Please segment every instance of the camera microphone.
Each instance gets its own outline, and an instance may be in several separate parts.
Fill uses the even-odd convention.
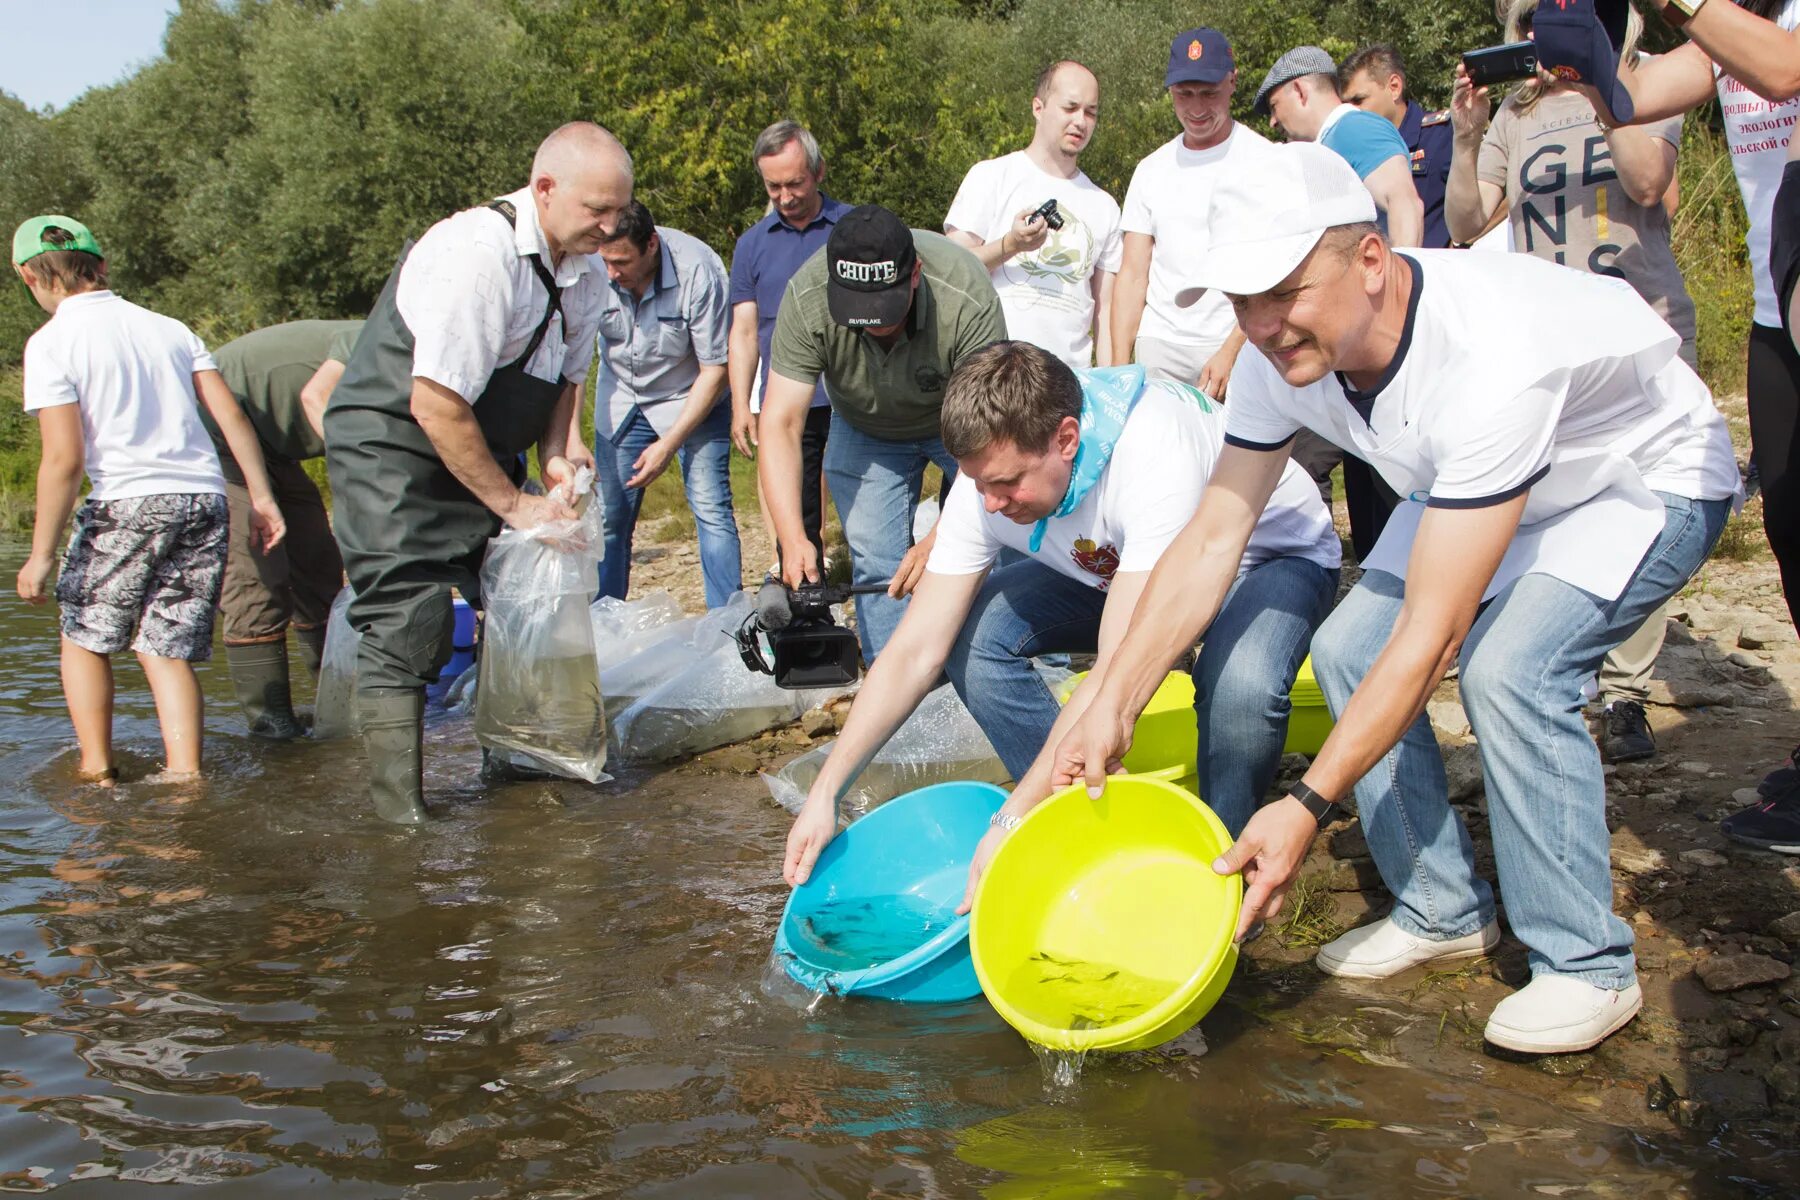
[[[792,623],[793,615],[789,589],[778,579],[768,577],[757,591],[753,607],[757,619],[765,632],[785,629]]]

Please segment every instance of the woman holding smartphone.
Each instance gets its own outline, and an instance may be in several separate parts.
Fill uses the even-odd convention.
[[[1663,200],[1674,181],[1683,120],[1679,111],[1651,124],[1619,127],[1601,117],[1591,96],[1541,67],[1506,98],[1490,123],[1488,88],[1474,85],[1465,66],[1458,65],[1451,106],[1454,146],[1444,213],[1453,240],[1474,241],[1505,205],[1515,250],[1628,283],[1680,335],[1682,360],[1695,366],[1695,310],[1672,252],[1669,215]],[[1606,715],[1599,746],[1609,762],[1632,761],[1652,756],[1656,749],[1645,711],[1650,671],[1664,641],[1665,613],[1659,609],[1629,638],[1607,656],[1600,674],[1600,696]],[[1503,0],[1502,14],[1508,42],[1530,41],[1537,0]],[[1643,22],[1630,10],[1621,63],[1636,63]]]
[[[1794,282],[1796,207],[1790,183],[1782,205],[1776,201],[1795,154],[1791,134],[1800,111],[1800,0],[1651,0],[1661,17],[1692,39],[1674,51],[1619,73],[1637,108],[1633,121],[1650,124],[1717,98],[1749,225],[1747,245],[1754,284],[1755,308],[1747,353],[1747,388],[1752,461],[1762,484],[1764,529],[1779,567],[1791,617],[1800,617],[1800,473],[1800,353],[1782,325]],[[1790,854],[1800,853],[1800,773],[1793,758],[1762,780],[1759,802],[1723,820],[1722,831],[1742,843]],[[1771,266],[1772,259],[1791,264],[1778,275]]]

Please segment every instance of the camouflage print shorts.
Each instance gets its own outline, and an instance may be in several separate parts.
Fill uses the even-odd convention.
[[[201,662],[211,656],[214,619],[225,564],[229,523],[225,496],[203,493],[154,495],[84,503],[76,514],[76,525],[57,585],[62,633],[74,643],[97,654],[112,654],[128,648],[155,657]]]

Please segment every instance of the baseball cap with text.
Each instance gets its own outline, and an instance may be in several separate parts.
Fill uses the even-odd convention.
[[[1208,249],[1193,275],[1196,285],[1240,296],[1256,295],[1274,288],[1303,261],[1329,227],[1376,221],[1376,207],[1370,192],[1347,161],[1334,151],[1313,143],[1293,143],[1271,146],[1219,178],[1212,191],[1208,215]]]
[[[28,219],[15,230],[12,246],[12,260],[15,265],[22,265],[43,253],[62,250],[82,251],[104,259],[101,248],[95,237],[85,225],[66,216],[52,214]],[[60,230],[64,236],[48,241],[45,235],[52,230]]]
[[[911,230],[892,212],[878,205],[862,205],[841,216],[832,229],[826,245],[827,290],[828,311],[835,323],[852,328],[893,326],[905,321],[911,302],[913,268],[917,258]]]
[[[1184,82],[1217,83],[1227,78],[1236,68],[1232,48],[1224,34],[1215,29],[1203,27],[1183,32],[1175,37],[1172,43],[1165,78],[1165,88]]]

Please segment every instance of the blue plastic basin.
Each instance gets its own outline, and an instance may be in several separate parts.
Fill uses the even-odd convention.
[[[428,699],[440,704],[449,689],[460,676],[474,665],[475,653],[476,614],[468,602],[460,597],[453,597],[453,655],[440,674],[437,682],[427,687]]]
[[[969,917],[954,915],[966,887],[968,867],[977,846],[1008,793],[988,783],[954,782],[930,786],[895,798],[849,826],[822,853],[808,882],[792,891],[775,938],[775,951],[791,978],[813,990],[915,1002],[964,1001],[981,994],[968,951]]]

